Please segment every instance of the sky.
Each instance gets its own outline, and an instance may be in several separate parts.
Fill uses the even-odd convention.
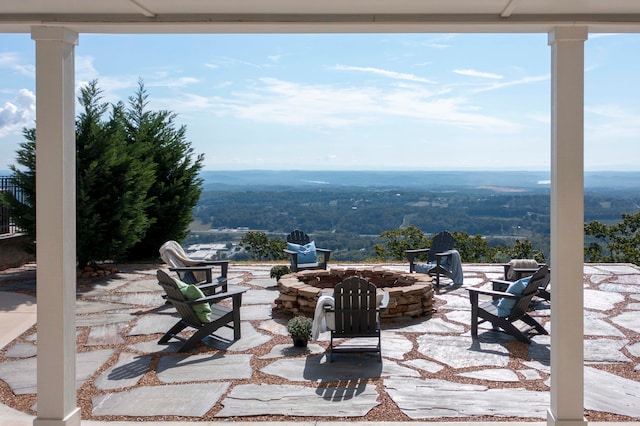
[[[128,101],[142,79],[149,95],[149,109],[175,111],[177,125],[184,125],[195,153],[204,155],[204,170],[550,170],[550,51],[546,34],[268,34],[190,35],[105,35],[81,34],[75,52],[77,89],[96,79],[106,102]],[[585,45],[585,170],[640,170],[640,34],[591,34]],[[35,126],[35,43],[28,34],[0,34],[0,171],[15,163],[23,128]]]

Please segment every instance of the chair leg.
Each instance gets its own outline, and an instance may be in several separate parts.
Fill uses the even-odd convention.
[[[241,305],[242,293],[232,296],[232,316],[234,335],[234,340],[239,340],[241,337],[241,326],[240,309]]]
[[[548,333],[546,329],[537,321],[533,318],[528,315],[526,315],[521,318],[521,320],[530,326],[534,329],[539,333],[544,335],[548,335]]]
[[[163,344],[168,342],[171,338],[175,336],[187,327],[188,325],[181,320],[180,320],[168,331],[164,334],[164,335],[158,342],[158,344]]]
[[[518,341],[529,344],[531,341],[529,337],[521,331],[521,330],[511,323],[505,320],[506,321],[501,322],[499,326],[506,333],[516,338]]]
[[[471,310],[471,334],[474,338],[478,336],[478,302],[479,302],[477,293],[470,292],[469,296],[472,307]]]
[[[333,362],[333,335],[331,335],[329,350],[329,362]]]

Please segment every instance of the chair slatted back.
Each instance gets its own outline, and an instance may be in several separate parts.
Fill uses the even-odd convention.
[[[186,300],[180,289],[174,279],[172,278],[162,270],[157,270],[157,277],[159,285],[162,286],[167,295],[167,300],[172,303],[178,313],[185,322],[198,328],[202,323],[191,306]]]
[[[377,336],[379,330],[377,309],[376,292],[376,287],[374,284],[355,276],[346,279],[334,287],[335,313],[335,329],[334,334],[338,336]]]
[[[309,235],[304,232],[300,230],[294,230],[287,236],[286,241],[290,243],[301,245],[305,245],[311,242]]]
[[[429,253],[428,262],[436,261],[436,254],[447,251],[453,249],[455,241],[452,235],[447,231],[442,231],[434,236],[431,243]]]
[[[524,315],[527,311],[532,299],[537,293],[540,285],[544,285],[545,279],[548,283],[550,276],[547,265],[543,265],[532,275],[520,298],[516,302],[508,318],[514,320],[519,318]]]

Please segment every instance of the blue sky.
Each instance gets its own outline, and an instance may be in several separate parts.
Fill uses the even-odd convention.
[[[125,100],[136,91],[139,77],[143,80],[150,96],[150,109],[170,109],[178,114],[177,123],[187,125],[187,136],[196,153],[205,153],[205,169],[228,170],[260,169],[371,170],[548,170],[550,166],[550,52],[546,34],[332,34],[303,35],[81,35],[76,50],[76,82],[78,86],[97,78],[106,102]],[[591,35],[585,46],[585,170],[640,170],[640,35]],[[0,171],[14,162],[23,127],[35,124],[35,44],[28,34],[0,34]]]

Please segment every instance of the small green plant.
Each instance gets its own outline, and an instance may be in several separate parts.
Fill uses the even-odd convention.
[[[282,276],[290,273],[290,270],[288,266],[284,265],[276,265],[271,268],[270,273],[270,277],[279,280]]]
[[[312,328],[312,319],[302,316],[296,316],[288,321],[287,329],[294,342],[294,345],[299,346],[306,346],[307,341],[311,338]]]

